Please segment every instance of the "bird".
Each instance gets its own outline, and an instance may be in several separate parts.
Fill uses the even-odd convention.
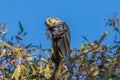
[[[54,17],[50,17],[46,19],[45,22],[45,23],[47,27],[47,31],[46,31],[49,39],[50,38],[51,39],[53,44],[52,43],[54,52],[53,55],[53,61],[57,66],[61,60],[61,58],[60,54],[62,54],[63,57],[66,63],[66,64],[68,71],[70,71],[72,74],[72,67],[70,63],[70,30],[68,25],[62,20],[58,18]]]

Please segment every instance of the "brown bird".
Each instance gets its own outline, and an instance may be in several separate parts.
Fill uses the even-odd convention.
[[[45,23],[47,27],[47,33],[48,37],[52,40],[54,52],[53,55],[53,61],[57,66],[61,60],[61,57],[59,53],[61,53],[66,63],[68,70],[69,71],[72,73],[72,67],[70,63],[70,30],[67,24],[63,21],[58,18],[53,17],[49,17],[51,18],[46,19]]]

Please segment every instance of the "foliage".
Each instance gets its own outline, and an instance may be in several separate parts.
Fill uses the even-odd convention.
[[[4,80],[45,80],[50,78],[52,73],[54,72],[54,65],[52,61],[51,60],[51,55],[53,52],[53,51],[52,47],[47,49],[43,49],[40,44],[40,46],[35,46],[32,44],[25,45],[22,40],[26,34],[26,32],[24,32],[24,29],[21,23],[19,21],[19,26],[20,30],[17,35],[11,38],[11,40],[7,40],[5,35],[7,34],[7,28],[5,24],[0,24],[0,78]],[[103,33],[103,34],[99,40],[96,40],[92,42],[87,39],[87,37],[83,36],[83,39],[87,42],[82,44],[79,50],[77,49],[75,49],[71,50],[71,59],[73,66],[74,70],[74,74],[72,76],[72,80],[97,80],[95,79],[102,80],[116,80],[120,79],[120,42],[119,37],[120,35],[118,26],[120,25],[118,24],[119,20],[118,17],[116,17],[109,19],[108,17],[106,25],[108,26],[112,26],[117,33],[113,32],[114,31],[109,30]],[[68,80],[66,79],[70,76],[68,71],[67,70],[66,65],[63,58],[63,60],[61,64],[60,78],[59,76],[60,80]],[[106,35],[111,35],[108,33],[115,33],[115,37],[112,44],[103,43],[105,38],[108,36]],[[50,56],[46,58],[45,55],[49,55]]]

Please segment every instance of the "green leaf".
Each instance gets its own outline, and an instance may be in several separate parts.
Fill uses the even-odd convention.
[[[49,65],[46,65],[46,68],[44,70],[46,79],[49,79],[51,74],[51,68],[50,70]]]
[[[99,74],[99,70],[97,70],[91,75],[96,76]]]
[[[103,80],[107,80],[111,77],[114,72],[113,71],[113,66],[111,65],[109,65],[107,69],[109,69],[105,71],[107,72],[104,72]]]
[[[113,66],[111,64],[108,71],[109,71],[109,78],[113,73]]]
[[[9,45],[13,46],[13,42],[9,41],[8,40],[8,45]]]
[[[82,44],[81,48],[80,49],[80,53],[84,53],[85,51],[85,53],[89,50],[87,48],[89,47],[88,44]]]
[[[51,54],[52,52],[53,54],[53,47],[52,47],[49,49]]]
[[[12,74],[12,78],[16,78],[14,79],[19,80],[20,75],[21,71],[21,69],[20,65],[17,65],[17,67],[14,71],[13,76]]]
[[[0,34],[2,34],[3,33],[0,29]]]
[[[41,70],[39,72],[40,74],[44,71],[42,66],[40,65],[39,69]]]
[[[0,44],[0,48],[4,47],[4,44]]]
[[[48,49],[42,49],[43,54],[44,53],[48,53]]]
[[[103,76],[103,80],[108,80],[109,78],[109,74],[108,73],[110,72],[106,71],[105,71]]]
[[[112,31],[106,31],[102,36],[98,42],[98,45],[102,44],[101,43],[105,38],[108,34],[109,33]]]
[[[35,67],[33,66],[31,66],[32,71],[32,75],[35,75],[36,73]]]
[[[41,60],[45,62],[49,62],[48,61],[47,59],[42,57]]]

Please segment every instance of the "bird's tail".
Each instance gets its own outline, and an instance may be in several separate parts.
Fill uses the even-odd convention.
[[[67,43],[66,40],[63,40],[61,49],[59,50],[60,52],[60,54],[61,52],[66,63],[66,65],[68,69],[69,72],[72,73],[73,73],[73,67],[71,62],[70,53],[70,46],[67,44],[65,43]]]

